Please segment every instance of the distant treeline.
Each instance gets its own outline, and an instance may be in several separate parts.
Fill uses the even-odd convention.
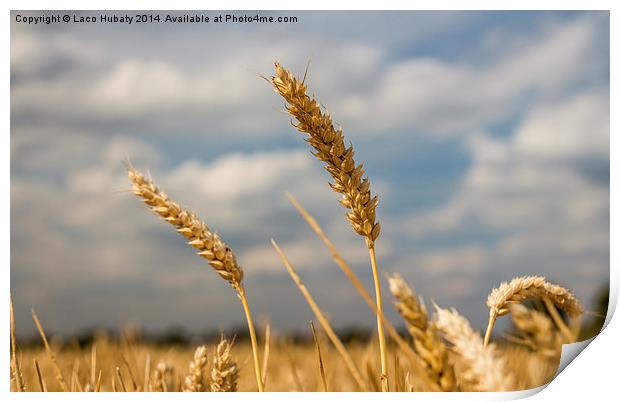
[[[48,338],[65,346],[77,346],[82,347],[89,346],[95,338],[103,336],[113,340],[125,339],[130,341],[150,343],[156,345],[186,345],[202,343],[211,343],[218,342],[223,334],[227,338],[243,342],[249,339],[247,327],[239,325],[222,331],[212,330],[200,333],[192,333],[180,327],[174,327],[158,332],[151,332],[135,328],[126,328],[122,330],[114,329],[91,329],[85,330],[73,336],[56,336],[51,332],[47,333]],[[585,314],[584,320],[581,331],[580,340],[588,339],[598,334],[603,326],[607,312],[609,300],[609,284],[601,288],[597,294],[595,311],[600,313]],[[374,330],[368,327],[358,326],[348,326],[335,331],[344,343],[359,342],[367,342],[374,334]],[[278,338],[296,344],[313,343],[312,334],[308,331],[292,331],[285,334],[278,334]],[[22,337],[19,341],[20,346],[24,348],[41,346],[41,339],[37,333],[27,337]],[[408,333],[404,327],[399,327],[398,331],[403,337]],[[530,307],[543,310],[542,306],[533,303]],[[263,338],[261,333],[258,338]]]

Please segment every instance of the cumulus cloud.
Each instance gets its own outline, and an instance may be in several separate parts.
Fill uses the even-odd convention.
[[[566,24],[552,26],[542,30],[535,39],[482,65],[473,65],[469,62],[454,62],[428,57],[405,59],[381,68],[374,72],[371,80],[376,84],[366,91],[345,97],[338,111],[353,122],[356,129],[377,133],[405,127],[409,130],[428,135],[466,134],[472,130],[489,126],[523,110],[532,102],[531,96],[556,98],[566,90],[596,72],[596,67],[585,66],[580,62],[594,51],[598,29],[599,19],[591,17],[583,17]]]
[[[608,268],[609,168],[609,124],[607,16],[595,13],[540,15],[521,27],[490,26],[479,14],[414,14],[409,15],[313,16],[297,27],[227,28],[188,27],[165,32],[42,30],[11,27],[11,283],[18,313],[37,306],[59,331],[137,319],[159,328],[178,320],[188,327],[232,324],[237,309],[225,282],[210,279],[208,269],[167,225],[153,216],[129,193],[123,163],[126,159],[153,178],[169,195],[196,212],[231,244],[245,268],[253,305],[283,327],[305,324],[303,301],[283,305],[280,300],[298,297],[268,241],[276,238],[323,305],[340,322],[357,319],[372,326],[372,317],[334,266],[330,255],[283,195],[291,191],[317,219],[368,287],[372,279],[363,242],[350,228],[323,171],[281,111],[283,103],[257,74],[269,74],[274,58],[301,74],[310,59],[308,84],[355,145],[357,158],[364,162],[380,201],[378,215],[384,229],[378,247],[381,271],[401,271],[422,294],[445,305],[456,305],[476,323],[484,321],[483,296],[496,282],[521,273],[542,273],[571,286],[581,297],[589,298]],[[408,198],[413,194],[424,198],[424,205]],[[464,160],[462,165],[451,165],[455,156]],[[465,49],[454,54],[454,42]],[[132,44],[119,39],[132,34]]]

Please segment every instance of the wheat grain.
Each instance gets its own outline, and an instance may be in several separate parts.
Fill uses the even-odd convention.
[[[169,390],[167,380],[168,374],[172,371],[172,367],[164,361],[160,361],[153,372],[151,390],[155,392],[168,392]]]
[[[189,365],[189,372],[185,379],[183,391],[188,392],[206,392],[208,389],[208,385],[205,371],[208,362],[206,346],[202,345],[196,348],[193,358]]]
[[[218,234],[212,232],[208,226],[198,218],[196,214],[182,207],[177,203],[173,201],[150,180],[130,166],[128,170],[128,177],[133,182],[132,192],[146,203],[153,212],[157,214],[169,223],[176,227],[177,231],[188,239],[188,244],[198,250],[198,255],[206,259],[218,274],[229,283],[237,292],[241,292],[243,274],[243,270],[237,263],[234,253],[221,239]]]
[[[275,75],[271,79],[275,89],[287,102],[287,111],[298,121],[294,125],[299,131],[310,135],[306,140],[314,149],[314,156],[325,163],[325,168],[331,175],[334,181],[330,185],[332,189],[342,195],[340,202],[343,206],[350,210],[346,216],[355,231],[372,242],[377,239],[380,233],[380,226],[375,219],[375,211],[378,201],[377,196],[372,197],[368,178],[363,178],[364,172],[362,164],[355,165],[353,147],[345,147],[344,136],[341,130],[336,130],[329,115],[322,112],[318,102],[306,94],[307,88],[303,81],[298,80],[278,63],[275,63]]]
[[[263,385],[255,330],[245,289],[242,282],[243,278],[243,270],[238,264],[235,256],[231,249],[224,243],[216,233],[212,232],[206,224],[198,218],[196,214],[182,207],[177,203],[169,199],[167,195],[158,188],[151,180],[146,178],[131,166],[128,166],[128,177],[133,182],[132,190],[134,194],[140,198],[157,214],[169,223],[176,227],[178,232],[187,238],[189,245],[199,250],[198,254],[207,260],[217,273],[224,279],[228,281],[240,299],[245,313],[252,344],[254,369],[258,390],[263,392]]]
[[[407,327],[413,339],[415,349],[421,358],[431,378],[440,386],[443,391],[454,391],[455,386],[454,373],[448,362],[448,355],[445,346],[442,342],[436,328],[435,324],[429,321],[426,307],[422,301],[418,299],[413,291],[399,274],[394,274],[388,278],[391,293],[396,298],[395,307],[404,319]]]
[[[371,195],[370,182],[367,177],[363,177],[365,172],[362,164],[355,164],[353,146],[346,147],[342,130],[336,130],[329,114],[323,113],[316,99],[307,95],[307,88],[304,82],[297,79],[276,61],[275,66],[275,75],[271,79],[274,89],[286,100],[288,113],[298,121],[294,125],[300,132],[308,134],[307,142],[314,148],[313,156],[325,163],[325,169],[332,175],[333,182],[328,185],[343,197],[339,201],[348,211],[345,216],[358,234],[364,236],[369,253],[374,282],[377,310],[382,313],[382,304],[381,289],[376,260],[375,242],[380,233],[381,227],[376,220],[376,209],[379,197]],[[383,326],[380,314],[376,316],[381,362],[381,382],[383,391],[389,391],[387,373],[387,348]]]
[[[211,374],[211,392],[233,392],[237,391],[238,370],[237,365],[232,359],[231,349],[232,345],[231,342],[226,339],[222,338],[216,348],[213,360],[213,366]]]
[[[505,391],[510,389],[511,382],[510,377],[506,375],[505,363],[501,357],[496,356],[494,344],[485,348],[480,335],[472,329],[468,321],[455,310],[442,309],[436,306],[435,322],[439,330],[448,342],[452,343],[454,352],[460,357],[462,370],[456,373],[476,391]]]
[[[499,317],[510,313],[509,306],[530,298],[547,298],[557,307],[563,309],[566,313],[575,318],[584,311],[578,299],[567,289],[561,286],[547,282],[543,276],[524,276],[512,279],[510,282],[503,282],[499,287],[492,290],[488,296],[487,301],[487,305],[489,309],[489,321],[485,335],[484,343],[488,344],[495,320]]]

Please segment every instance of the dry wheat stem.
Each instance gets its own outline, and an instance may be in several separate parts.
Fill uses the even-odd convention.
[[[213,360],[213,366],[211,374],[211,392],[235,392],[237,388],[238,373],[237,364],[232,359],[231,348],[232,346],[231,342],[226,339],[222,338],[216,348]]]
[[[350,355],[334,331],[331,325],[314,300],[312,296],[301,280],[299,276],[288,260],[288,259],[284,253],[273,239],[271,241],[273,246],[293,280],[308,303],[319,322],[343,359],[350,373],[360,389],[364,390],[365,388],[361,374],[357,368]]]
[[[405,321],[408,330],[413,339],[416,352],[420,355],[431,377],[443,391],[454,391],[455,387],[454,371],[448,361],[448,354],[444,344],[442,343],[436,327],[434,323],[429,322],[427,310],[424,304],[416,295],[399,274],[394,274],[388,278],[391,292],[396,299],[395,306]]]
[[[472,329],[468,321],[455,310],[442,309],[436,306],[435,321],[438,329],[453,346],[455,351],[461,359],[464,367],[463,371],[459,373],[476,391],[505,391],[511,389],[511,377],[507,375],[504,361],[501,357],[496,356],[495,345],[484,346],[481,336]]]
[[[41,392],[47,392],[47,388],[44,380],[43,379],[39,365],[37,360],[35,358],[34,363],[36,372]]]
[[[120,382],[123,392],[127,392],[127,388],[126,387],[120,371],[120,368],[118,367],[116,367],[116,374]]]
[[[565,323],[561,317],[552,301],[547,297],[543,297],[543,302],[553,321],[562,334],[564,338],[566,343],[572,343],[576,341],[574,335]]]
[[[51,348],[48,342],[47,338],[38,318],[33,308],[31,311],[33,319],[34,320],[45,347],[47,353],[51,361],[56,373],[56,378],[62,388],[63,392],[69,392],[69,388],[65,380],[61,370],[57,362],[56,357]]]
[[[100,392],[101,390],[102,371],[101,369],[100,369],[98,373],[98,375],[97,382],[95,388],[95,392]]]
[[[489,320],[484,339],[484,345],[488,344],[495,321],[498,317],[509,313],[509,308],[510,304],[519,303],[526,299],[533,298],[542,298],[547,297],[555,306],[564,310],[573,318],[577,317],[584,311],[579,301],[567,288],[547,282],[543,276],[524,276],[512,279],[510,282],[503,282],[499,287],[492,290],[488,296],[487,301],[487,305],[489,309]]]
[[[17,348],[15,332],[14,309],[12,298],[10,298],[10,326],[11,348],[11,368],[13,372],[15,378],[16,386],[18,392],[25,392],[26,390],[24,383],[21,369],[19,360],[17,357]]]
[[[316,346],[317,352],[317,356],[319,365],[319,369],[322,386],[324,392],[327,392],[328,390],[325,372],[322,355],[318,337],[317,336],[316,331],[311,320],[310,322],[310,326],[314,341]]]
[[[264,392],[262,377],[260,370],[260,365],[258,353],[258,346],[256,334],[254,325],[251,313],[245,290],[242,285],[240,295],[248,326],[252,348],[253,359],[258,390],[260,392]]]
[[[308,213],[294,196],[289,193],[285,193],[289,200],[311,228],[322,241],[331,253],[335,261],[344,274],[352,283],[358,292],[374,314],[380,317],[389,334],[408,357],[415,370],[417,376],[421,378],[423,384],[427,386],[429,391],[440,391],[439,387],[428,374],[426,369],[422,365],[421,358],[401,336],[391,322],[377,308],[375,303],[357,276],[352,270],[322,229],[314,217]]]
[[[208,387],[206,375],[206,367],[208,363],[207,353],[207,349],[205,345],[199,345],[196,349],[192,360],[189,365],[188,373],[185,378],[183,390],[185,392],[206,392]]]
[[[158,188],[154,183],[132,167],[128,165],[128,177],[133,183],[132,192],[147,204],[151,210],[176,228],[178,232],[187,238],[189,245],[199,250],[198,255],[206,259],[212,267],[221,277],[229,282],[240,298],[246,317],[252,345],[255,375],[259,392],[263,392],[262,376],[260,370],[260,366],[256,336],[245,289],[242,282],[243,278],[243,270],[238,264],[233,251],[194,213],[184,208],[177,203],[169,199],[167,195]]]
[[[343,131],[335,129],[330,115],[323,112],[317,100],[307,95],[307,88],[304,82],[299,80],[290,72],[275,62],[275,75],[271,79],[274,89],[286,100],[288,113],[298,121],[294,125],[299,131],[308,135],[307,141],[314,149],[313,155],[325,164],[325,169],[332,175],[333,182],[329,184],[333,190],[342,195],[340,203],[350,211],[345,214],[354,230],[365,238],[370,257],[375,289],[376,302],[378,311],[382,312],[381,290],[375,255],[375,242],[379,235],[381,228],[376,219],[377,196],[372,197],[369,179],[364,176],[363,164],[355,164],[353,146],[345,146]],[[377,330],[380,348],[381,368],[381,382],[383,391],[389,391],[387,372],[387,347],[381,318],[377,314]]]
[[[270,325],[268,322],[265,328],[264,343],[263,357],[262,374],[262,378],[261,378],[263,385],[263,389],[267,388],[266,387],[266,382],[267,378],[268,366],[270,350]]]

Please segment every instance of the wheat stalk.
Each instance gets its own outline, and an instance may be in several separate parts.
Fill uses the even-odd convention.
[[[211,385],[210,387],[212,392],[237,392],[237,387],[238,373],[237,364],[232,359],[231,349],[232,345],[231,342],[226,339],[222,338],[216,348],[213,360],[213,366],[211,374]]]
[[[308,134],[307,142],[314,148],[313,156],[325,163],[325,169],[332,175],[333,182],[328,185],[343,197],[338,201],[350,211],[345,214],[347,219],[358,234],[364,237],[369,253],[373,275],[377,308],[382,313],[382,304],[381,289],[376,260],[375,243],[382,229],[376,219],[375,213],[379,198],[371,195],[370,182],[364,174],[363,164],[355,164],[353,146],[346,147],[342,130],[336,130],[329,114],[323,112],[317,100],[307,95],[307,88],[303,80],[299,80],[279,64],[275,62],[275,75],[271,79],[274,89],[286,100],[288,113],[298,121],[294,125],[300,132]],[[383,391],[388,391],[387,364],[387,349],[381,317],[377,314],[377,329],[380,347],[381,367],[381,382]]]
[[[334,260],[345,275],[352,283],[360,295],[372,311],[372,312],[380,317],[389,334],[396,343],[407,356],[415,371],[416,377],[420,379],[426,390],[431,391],[440,391],[441,389],[433,380],[429,375],[422,362],[420,357],[404,339],[400,335],[392,323],[387,319],[383,313],[378,310],[377,306],[360,280],[347,263],[313,216],[308,212],[292,194],[286,192],[286,196],[310,227],[321,240],[332,254]]]
[[[177,203],[173,201],[150,180],[136,170],[132,166],[128,166],[128,177],[133,182],[132,190],[135,195],[142,199],[144,203],[148,205],[150,209],[176,228],[178,232],[187,238],[189,245],[199,250],[198,255],[206,259],[213,268],[223,279],[227,280],[240,298],[246,317],[252,346],[255,374],[258,390],[263,392],[263,386],[258,353],[258,347],[255,330],[245,289],[242,282],[243,278],[243,270],[238,264],[232,250],[202,221],[198,218],[196,214],[182,207]]]
[[[49,357],[55,370],[56,378],[62,388],[63,392],[69,392],[69,388],[63,375],[59,365],[58,365],[56,357],[50,346],[45,333],[41,324],[33,308],[31,311],[33,319],[40,335],[44,344],[44,346]]]
[[[530,298],[546,298],[552,302],[555,306],[563,310],[573,318],[577,317],[584,311],[578,299],[567,289],[561,286],[547,282],[545,278],[541,276],[524,276],[512,279],[510,282],[503,282],[499,287],[492,290],[488,296],[487,301],[487,305],[489,309],[489,320],[484,339],[484,345],[488,344],[495,321],[499,317],[508,314],[510,311],[509,306]]]
[[[455,387],[454,372],[448,361],[448,354],[446,349],[439,336],[435,323],[429,322],[427,310],[423,302],[417,298],[413,291],[399,274],[394,274],[388,278],[391,293],[396,299],[395,306],[405,321],[407,328],[413,339],[415,349],[423,361],[430,376],[440,386],[443,391],[453,391]]]
[[[505,391],[511,389],[511,377],[506,375],[506,368],[503,358],[497,356],[494,345],[490,345],[485,348],[480,334],[474,331],[468,321],[455,310],[442,309],[436,306],[435,322],[439,330],[452,345],[455,352],[461,359],[462,369],[458,374],[477,391]]]
[[[17,348],[15,331],[14,310],[13,301],[12,303],[12,296],[10,299],[10,320],[11,362],[11,375],[15,378],[16,388],[18,392],[25,392],[26,390],[24,383],[20,362],[17,356]]]
[[[316,347],[317,351],[317,355],[319,367],[319,370],[323,392],[328,392],[328,388],[327,383],[325,371],[324,364],[318,337],[312,321],[310,321],[310,327]]]
[[[185,379],[183,391],[188,392],[204,392],[208,390],[208,385],[205,373],[208,361],[207,354],[207,348],[203,345],[199,345],[196,349],[192,360],[189,365],[189,372]]]
[[[321,310],[295,270],[284,253],[273,239],[271,241],[273,246],[288,272],[311,308],[317,319],[333,344],[343,359],[347,368],[360,389],[365,389],[361,374],[350,355],[333,329],[327,318]]]

